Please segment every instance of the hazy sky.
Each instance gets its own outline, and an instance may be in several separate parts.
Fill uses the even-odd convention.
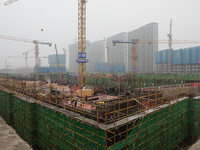
[[[169,32],[169,23],[171,18],[173,21],[173,39],[192,40],[200,40],[200,0],[124,0],[88,0],[86,14],[87,18],[86,25],[87,26],[86,33],[87,40],[92,42],[104,39],[105,37],[109,37],[121,32],[126,32],[131,31],[151,22],[157,22],[159,29],[159,39],[167,39],[167,35]],[[0,0],[0,35],[5,35],[42,41],[45,42],[52,42],[53,44],[57,44],[58,52],[63,53],[62,48],[68,48],[68,45],[74,43],[74,39],[78,40],[78,0],[19,0],[7,6],[3,4],[8,0]],[[22,42],[0,39],[0,69],[5,68],[5,59],[7,62],[9,68],[25,67],[24,58],[9,58],[6,56],[22,56],[22,52],[28,51],[34,49],[34,44]],[[47,56],[51,54],[55,54],[55,50],[54,46],[50,47],[46,45],[40,45],[40,56]],[[174,49],[182,48],[197,45],[182,45],[173,45]],[[34,59],[32,58],[28,59],[28,66],[34,66]],[[167,48],[167,45],[159,45],[159,50]],[[47,65],[47,59],[43,58],[42,61],[42,65]],[[33,52],[28,55],[30,56],[34,56]],[[44,32],[40,32],[42,28]]]

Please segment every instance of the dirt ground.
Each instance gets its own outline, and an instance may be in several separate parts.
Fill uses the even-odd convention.
[[[4,120],[0,115],[0,150],[32,150],[32,148],[17,134],[15,130],[4,121]]]
[[[199,139],[196,143],[191,146],[188,150],[200,150],[200,141]]]

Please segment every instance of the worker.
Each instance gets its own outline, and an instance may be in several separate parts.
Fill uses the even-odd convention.
[[[128,98],[129,100],[130,92],[130,91],[127,91],[125,95],[127,100]]]
[[[77,100],[78,102],[77,98],[74,103],[75,109],[77,105]]]
[[[70,98],[71,102],[70,105],[71,105],[77,100],[74,98]]]

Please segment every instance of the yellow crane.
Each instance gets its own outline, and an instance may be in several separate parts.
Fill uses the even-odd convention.
[[[86,59],[86,4],[87,0],[78,0],[78,59],[76,61],[78,64],[78,82],[81,87],[85,86],[86,82],[86,64],[88,61],[88,59]],[[9,0],[5,2],[4,5],[8,5],[12,3],[18,1],[16,0]]]
[[[88,59],[86,59],[86,4],[87,0],[79,0],[78,3],[78,59],[76,60],[78,63],[78,82],[81,87],[85,86],[86,82],[86,64],[88,61]]]
[[[10,36],[0,35],[0,38],[3,39],[18,41],[31,43],[35,44],[35,60],[36,74],[35,79],[38,80],[39,78],[39,72],[38,68],[40,63],[39,56],[39,46],[38,46],[39,44],[48,45],[50,48],[52,44],[52,43],[45,42],[41,42],[37,40],[34,40],[22,38],[14,37]]]

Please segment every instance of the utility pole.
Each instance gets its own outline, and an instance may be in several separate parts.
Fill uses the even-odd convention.
[[[6,59],[5,61],[6,73],[6,79],[8,75],[8,67]]]

